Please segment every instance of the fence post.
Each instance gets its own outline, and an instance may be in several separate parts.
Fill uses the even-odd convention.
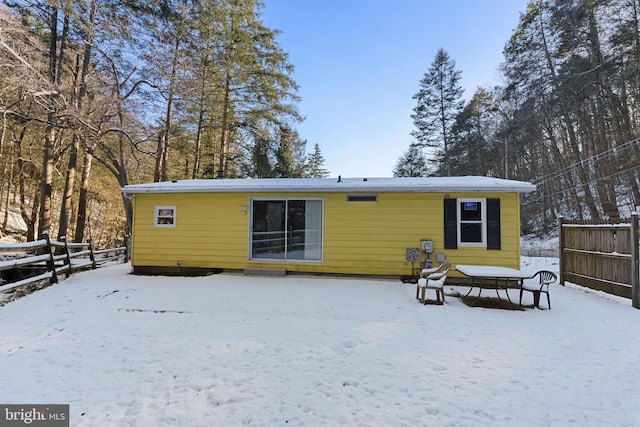
[[[91,265],[92,270],[93,269],[96,269],[97,267],[94,254],[91,240],[88,240],[88,244],[89,244],[88,248],[90,252],[89,255],[92,264]]]
[[[560,285],[565,286],[565,280],[564,276],[565,264],[566,260],[563,255],[565,243],[564,240],[564,230],[563,223],[564,225],[564,220],[563,216],[559,216],[558,220],[558,224],[559,230],[558,229],[559,243],[559,252],[558,250],[559,258],[559,281]]]
[[[42,234],[42,238],[45,239],[47,244],[46,248],[47,254],[50,256],[46,262],[47,268],[52,274],[50,280],[50,284],[54,284],[58,282],[55,263],[54,258],[54,252],[52,248],[50,239],[48,231],[44,231]]]
[[[131,235],[127,234],[124,237],[124,244],[125,248],[124,263],[130,262],[129,261],[130,257],[131,245]]]
[[[71,270],[70,252],[66,238],[66,236],[63,236],[58,239],[64,244],[64,246],[65,256],[64,263],[67,267],[66,274],[67,279],[70,276]]]
[[[632,296],[632,306],[637,309],[640,309],[640,263],[639,246],[638,213],[634,212],[631,216],[631,246],[632,272],[631,276]]]

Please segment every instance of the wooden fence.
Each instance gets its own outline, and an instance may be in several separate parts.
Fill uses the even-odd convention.
[[[563,286],[566,281],[627,298],[631,298],[633,307],[640,308],[640,291],[638,215],[634,213],[629,221],[623,223],[574,221],[570,221],[560,218],[559,225],[560,282]]]
[[[5,278],[0,279],[0,292],[41,281],[48,280],[50,284],[57,283],[59,275],[64,274],[67,278],[72,272],[84,269],[94,269],[108,262],[122,260],[128,262],[128,237],[125,238],[125,246],[113,248],[97,250],[92,247],[91,243],[70,243],[63,238],[59,241],[51,240],[45,231],[40,240],[25,243],[7,244],[0,244],[0,253],[9,254],[2,257],[9,259],[0,260],[0,273],[4,272]]]

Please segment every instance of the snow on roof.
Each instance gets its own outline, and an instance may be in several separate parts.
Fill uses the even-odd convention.
[[[536,186],[526,182],[479,176],[459,176],[457,177],[395,178],[286,178],[236,179],[203,179],[170,181],[131,185],[124,186],[121,191],[126,195],[142,193],[186,193],[201,192],[208,193],[231,192],[256,193],[291,192],[319,193],[354,192],[514,192],[522,193],[535,191]]]

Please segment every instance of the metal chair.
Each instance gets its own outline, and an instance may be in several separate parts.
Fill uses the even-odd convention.
[[[557,281],[557,277],[555,273],[544,270],[540,270],[532,278],[523,280],[520,291],[520,298],[519,305],[522,306],[522,297],[524,291],[533,292],[534,306],[539,309],[540,296],[542,292],[547,295],[548,307],[550,309],[549,285]],[[539,279],[535,279],[537,275]]]

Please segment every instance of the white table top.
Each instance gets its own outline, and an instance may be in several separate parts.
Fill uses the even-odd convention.
[[[518,270],[506,267],[496,266],[461,265],[457,265],[456,270],[467,276],[471,277],[494,278],[515,278],[520,279],[531,278],[534,273],[527,271]]]

